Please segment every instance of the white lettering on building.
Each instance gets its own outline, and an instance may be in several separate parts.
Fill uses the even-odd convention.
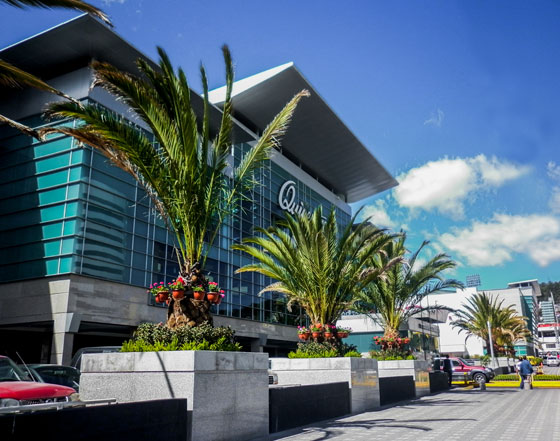
[[[282,185],[278,194],[278,203],[281,209],[293,215],[307,213],[307,211],[302,201],[296,202],[296,187],[294,181],[288,180]]]

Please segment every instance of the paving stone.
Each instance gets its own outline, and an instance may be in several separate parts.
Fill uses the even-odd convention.
[[[504,441],[518,440],[533,441],[552,441],[560,436],[560,389],[536,389],[532,390],[506,389],[495,389],[483,391],[459,389],[454,390],[403,403],[397,406],[328,421],[283,433],[270,436],[268,440],[300,441],[345,440],[432,441],[437,438],[449,441],[481,440]]]

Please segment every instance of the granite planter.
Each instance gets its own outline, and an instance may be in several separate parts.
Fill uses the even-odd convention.
[[[396,377],[412,377],[414,388],[413,397],[419,397],[430,394],[430,388],[429,373],[431,370],[430,362],[422,360],[388,360],[386,361],[378,361],[379,373],[379,378]]]
[[[188,410],[192,424],[189,430],[190,439],[197,441],[245,440],[268,435],[269,417],[268,392],[268,354],[261,353],[199,351],[172,351],[166,352],[120,353],[88,354],[83,357],[80,394],[83,399],[116,398],[118,402],[130,402],[174,398],[186,398]]]
[[[340,382],[347,382],[350,389],[350,409],[352,413],[357,413],[378,408],[380,404],[377,364],[377,360],[347,357],[348,358],[314,358],[302,359],[270,358],[271,368],[278,376],[278,385],[307,385]]]

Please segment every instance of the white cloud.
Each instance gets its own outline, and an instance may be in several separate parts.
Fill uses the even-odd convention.
[[[485,223],[477,221],[472,222],[471,226],[463,229],[455,228],[451,232],[440,235],[439,242],[452,253],[466,259],[469,265],[480,266],[495,266],[514,259],[514,254],[525,254],[543,268],[552,262],[560,259],[560,220],[553,216],[539,215],[529,215],[523,216],[517,215],[495,214],[490,222]]]
[[[556,185],[552,187],[551,196],[549,202],[549,206],[553,213],[560,213],[560,185]],[[547,173],[550,178],[554,181],[560,183],[560,165],[557,165],[555,162],[551,161],[547,164]]]
[[[424,120],[424,125],[432,125],[437,127],[441,127],[443,121],[445,116],[444,112],[440,109],[436,109],[438,110],[436,112],[431,114],[430,118],[425,121]]]
[[[550,178],[556,181],[560,181],[560,165],[557,165],[555,162],[551,161],[547,163],[547,173]]]
[[[361,218],[364,219],[370,218],[368,220],[378,227],[394,228],[396,224],[390,217],[387,212],[386,202],[382,199],[378,199],[372,204],[364,206],[361,213]]]
[[[429,162],[420,167],[412,169],[398,177],[399,185],[394,191],[395,198],[400,205],[412,209],[437,210],[456,219],[462,218],[464,214],[464,204],[466,200],[474,198],[476,191],[486,190],[498,187],[510,180],[516,179],[529,171],[529,167],[521,166],[499,160],[495,157],[489,158],[482,154],[472,158],[443,159]]]

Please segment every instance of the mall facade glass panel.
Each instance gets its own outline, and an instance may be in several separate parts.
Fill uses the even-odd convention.
[[[140,185],[128,174],[110,164],[107,158],[87,147],[83,148],[74,140],[64,136],[52,135],[42,143],[4,127],[0,132],[0,282],[7,282],[70,273],[85,275],[143,287],[157,281],[170,282],[178,273],[173,237],[155,211],[152,202]],[[321,204],[328,212],[334,205],[273,161],[268,161],[255,177],[259,183],[236,208],[234,215],[224,223],[209,253],[205,268],[210,278],[218,282],[228,293],[223,303],[213,307],[216,314],[252,320],[293,325],[300,323],[304,316],[299,308],[288,312],[284,295],[272,292],[257,295],[263,288],[272,282],[270,278],[254,273],[234,274],[241,266],[251,263],[251,257],[231,249],[231,245],[255,234],[255,227],[267,228],[286,215],[278,203],[280,189],[287,181],[292,181],[299,201],[309,212]],[[242,143],[234,146],[233,159],[237,165],[251,145]],[[349,223],[351,215],[335,207],[337,219],[342,228]],[[38,118],[32,117],[22,122],[38,127]],[[147,294],[146,301],[156,307],[151,298]],[[51,125],[70,124],[58,122]]]

